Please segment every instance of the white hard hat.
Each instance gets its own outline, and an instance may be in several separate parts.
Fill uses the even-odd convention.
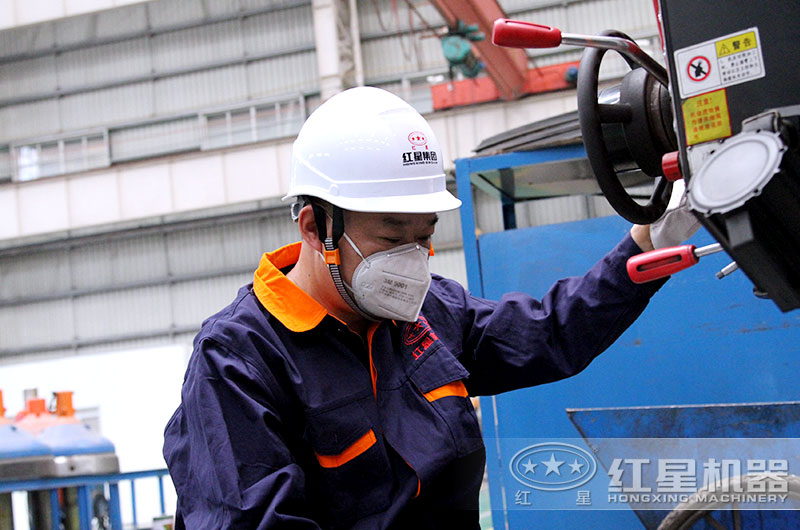
[[[413,107],[392,93],[373,87],[360,87],[347,90],[332,97],[311,114],[301,129],[293,147],[289,190],[284,199],[302,196],[314,196],[346,210],[365,212],[430,213],[457,209],[461,202],[446,190],[441,148],[429,124]]]

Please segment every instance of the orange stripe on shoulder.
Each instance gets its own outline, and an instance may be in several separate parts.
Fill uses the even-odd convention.
[[[366,434],[338,455],[322,455],[316,452],[315,455],[321,466],[325,468],[333,468],[341,466],[365,452],[376,443],[377,440],[374,432],[371,428]]]
[[[424,397],[431,402],[446,397],[452,396],[467,397],[468,393],[462,381],[458,380],[450,383],[424,394]]]

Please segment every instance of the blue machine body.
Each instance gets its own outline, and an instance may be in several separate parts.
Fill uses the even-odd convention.
[[[38,436],[38,440],[50,448],[52,453],[57,456],[68,456],[103,453],[114,453],[115,449],[113,444],[107,439],[91,431],[87,424],[80,423],[71,423],[51,426],[47,428]]]
[[[53,452],[49,447],[25,431],[19,429],[12,424],[0,424],[0,461],[5,460],[32,457],[52,456]]]
[[[583,510],[532,510],[515,506],[514,491],[520,489],[508,468],[519,439],[579,439],[590,432],[593,437],[650,437],[654,431],[648,428],[665,421],[665,413],[653,412],[647,420],[629,411],[573,413],[573,419],[586,425],[581,433],[571,421],[566,409],[622,408],[634,410],[640,407],[667,408],[676,405],[698,405],[694,415],[684,415],[680,423],[665,423],[658,436],[745,437],[749,431],[747,425],[755,420],[741,409],[730,409],[727,415],[705,405],[733,403],[768,403],[800,400],[797,376],[800,371],[800,312],[782,314],[772,302],[753,297],[751,282],[740,272],[719,281],[714,274],[731,261],[723,253],[703,258],[697,265],[674,276],[657,293],[641,317],[616,342],[581,374],[560,382],[481,399],[482,420],[487,449],[487,465],[494,527],[513,530],[581,528],[606,529],[632,529],[646,527],[630,508],[615,511]],[[470,291],[477,295],[495,300],[508,291],[522,291],[540,298],[558,278],[583,274],[625,235],[631,225],[617,216],[485,234],[476,237],[470,185],[478,172],[498,168],[509,168],[558,159],[562,151],[557,149],[457,160],[456,173],[462,205],[461,218]],[[765,436],[799,436],[796,405],[790,403],[783,416],[768,408],[760,411],[779,423],[772,431],[760,431]],[[798,528],[800,521],[795,512],[789,512],[787,521],[763,528]],[[690,241],[700,246],[714,241],[703,231]],[[794,462],[789,473],[800,474],[800,462]]]
[[[81,530],[91,530],[94,511],[92,503],[92,489],[108,483],[110,495],[109,518],[113,529],[122,529],[117,480],[113,479],[119,468],[114,445],[107,439],[92,432],[87,424],[77,422],[51,425],[35,436],[11,424],[0,425],[0,493],[47,490],[49,499],[49,515],[41,515],[48,520],[47,528],[60,529],[62,504],[59,498],[58,488],[77,488],[78,523]]]
[[[693,457],[698,461],[726,458],[738,460],[763,458],[767,454],[797,455],[800,444],[800,401],[773,403],[682,405],[581,409],[568,410],[567,414],[603,467],[608,471],[614,456],[624,455],[628,446],[654,461],[665,452],[665,446],[676,447],[682,443],[664,439],[685,438],[683,457]],[[795,512],[747,510],[740,513],[742,528],[768,529],[794,529],[800,522],[800,516]],[[655,530],[668,512],[655,510],[636,510],[636,514],[646,528]],[[718,513],[716,517],[730,523],[726,527],[734,527],[729,514]],[[651,468],[648,478],[653,483],[655,470]],[[631,456],[635,451],[628,450],[627,455]]]

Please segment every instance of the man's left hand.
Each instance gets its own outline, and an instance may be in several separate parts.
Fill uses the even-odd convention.
[[[695,215],[689,211],[685,190],[685,184],[682,179],[673,183],[673,188],[668,206],[664,214],[649,226],[635,225],[631,230],[631,237],[644,252],[655,249],[676,246],[689,239],[702,225]]]

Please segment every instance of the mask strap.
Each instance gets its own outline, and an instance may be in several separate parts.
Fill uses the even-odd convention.
[[[343,236],[348,243],[362,260],[366,260],[366,259],[352,240],[346,233],[343,233]]]
[[[323,208],[318,205],[312,205],[319,238],[323,242],[324,250],[323,258],[328,266],[333,282],[342,299],[358,314],[369,321],[377,321],[374,317],[364,312],[357,304],[345,287],[339,267],[340,263],[340,257],[338,247],[338,243],[344,233],[343,210],[337,206],[333,205],[332,226],[332,232],[331,237],[327,237],[326,214]]]

